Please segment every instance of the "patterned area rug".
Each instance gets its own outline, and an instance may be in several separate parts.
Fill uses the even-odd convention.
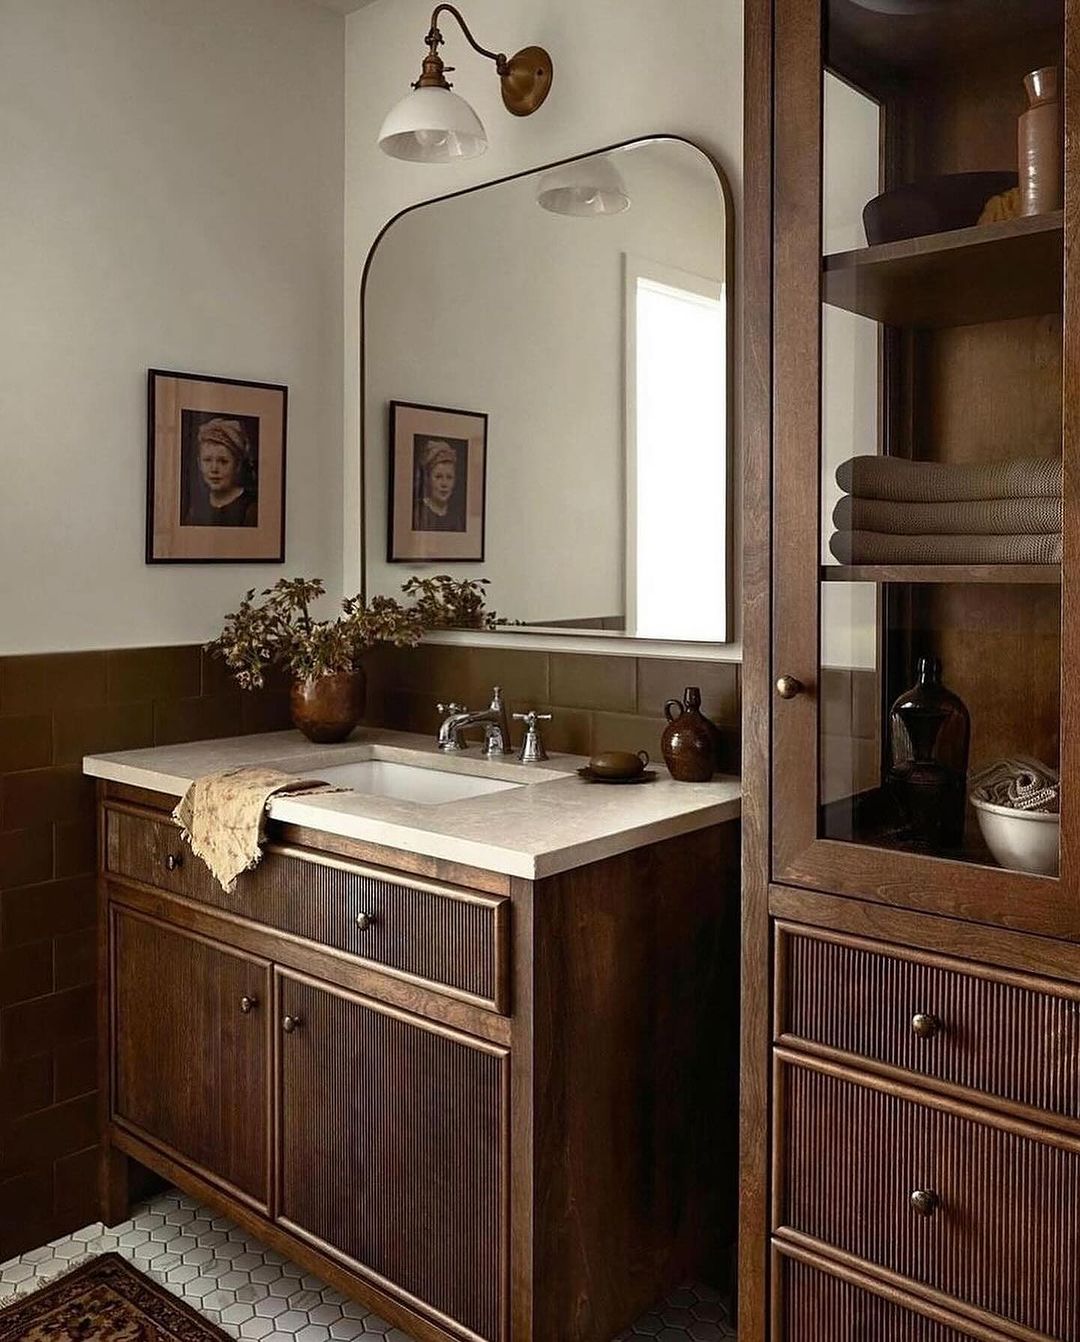
[[[93,1259],[0,1310],[0,1342],[231,1342],[223,1332],[194,1309],[139,1272],[116,1253],[108,1253]]]

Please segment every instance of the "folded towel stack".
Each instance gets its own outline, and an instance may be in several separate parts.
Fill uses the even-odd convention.
[[[841,564],[1056,564],[1061,562],[1062,476],[1059,458],[1019,458],[976,465],[955,465],[876,456],[859,456],[846,461],[837,469],[836,478],[845,495],[834,508],[830,551]]]

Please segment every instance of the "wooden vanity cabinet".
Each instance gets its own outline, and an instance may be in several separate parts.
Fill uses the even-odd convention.
[[[1076,188],[1080,6],[1079,0],[960,0],[939,4],[868,0],[746,0],[744,344],[743,1028],[739,1334],[742,1342],[954,1342],[1080,1342],[1080,1009],[1080,800],[1075,663],[1080,644],[1076,565],[1080,288],[1073,273],[1080,201]],[[868,455],[947,467],[1031,456],[1062,463],[1062,564],[887,562],[897,542],[840,535],[861,503],[843,499],[836,470],[848,457]],[[1059,872],[1010,871],[994,861],[969,803],[961,835],[938,842],[912,822],[890,769],[890,710],[927,655],[941,658],[944,683],[966,703],[972,725],[968,776],[1003,758],[1032,755],[1061,774]],[[882,191],[966,172],[1015,169],[1026,74],[1051,65],[1063,75],[1064,208],[874,243],[863,230],[862,205]]]
[[[113,1116],[134,1134],[151,1139],[262,1211],[269,1207],[270,1151],[269,1109],[271,968],[269,962],[116,904],[108,915],[112,982],[111,1010]]]
[[[101,786],[102,1112],[102,1217],[111,1224],[127,1215],[129,1177],[141,1165],[189,1190],[424,1342],[606,1342],[685,1279],[725,1281],[734,1239],[737,870],[737,826],[714,827],[532,882],[275,825],[263,861],[227,896],[183,847],[168,812],[175,800],[108,783]]]
[[[279,1018],[295,1024],[279,1041],[277,1074],[280,1136],[279,1224],[358,1271],[393,1285],[403,1295],[481,1338],[499,1338],[505,1289],[501,1258],[506,1236],[509,1140],[509,1049],[305,977],[280,970],[275,979]]]

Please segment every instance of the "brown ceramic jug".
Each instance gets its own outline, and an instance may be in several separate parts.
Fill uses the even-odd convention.
[[[1059,94],[1059,70],[1055,67],[1045,67],[1028,73],[1024,81],[1029,100],[1029,107],[1019,118],[1018,137],[1021,201],[1021,213],[1026,216],[1042,214],[1061,209],[1063,202],[1063,165],[1064,135],[1062,106]]]
[[[700,712],[701,696],[699,687],[686,687],[683,702],[673,699],[666,702],[664,710],[668,724],[663,733],[661,743],[664,760],[673,779],[689,782],[705,782],[712,778],[716,768],[715,738],[713,724]]]
[[[337,743],[346,739],[362,718],[365,709],[366,681],[362,670],[324,675],[310,680],[295,680],[291,688],[290,703],[292,720],[297,729],[311,741],[321,744]]]

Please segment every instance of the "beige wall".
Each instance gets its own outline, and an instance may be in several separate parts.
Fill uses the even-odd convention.
[[[416,165],[388,159],[375,141],[383,116],[417,76],[430,9],[411,0],[377,0],[346,20],[346,157],[344,578],[346,587],[357,585],[361,569],[359,473],[359,296],[364,259],[381,228],[404,206],[590,150],[652,133],[678,134],[697,142],[717,159],[734,187],[736,228],[740,217],[742,114],[742,0],[681,0],[676,8],[657,0],[473,0],[467,16],[481,43],[510,51],[533,41],[546,45],[554,57],[555,77],[548,103],[531,118],[517,120],[504,112],[494,71],[466,47],[451,18],[445,19],[446,60],[457,67],[456,89],[475,106],[489,132],[490,148],[483,158],[455,165]]]
[[[281,0],[0,0],[0,584],[0,653],[158,645],[210,637],[238,593],[284,572],[272,566],[146,567],[144,561],[146,369],[151,366],[286,383],[290,388],[287,572],[317,573],[340,585],[338,503],[341,457],[343,18],[324,7]]]

